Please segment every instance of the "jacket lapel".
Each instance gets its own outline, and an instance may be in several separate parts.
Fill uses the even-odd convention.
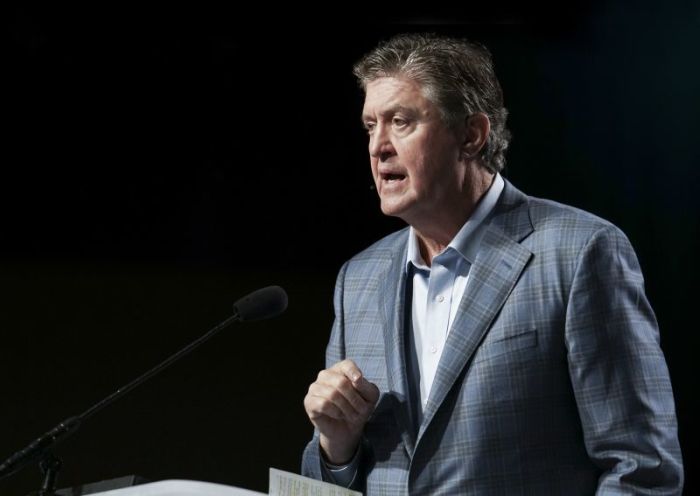
[[[387,372],[389,391],[396,395],[401,407],[397,412],[397,420],[408,455],[412,456],[414,445],[408,407],[408,387],[406,369],[404,321],[406,281],[405,268],[407,245],[408,229],[406,229],[391,254],[391,259],[385,270],[379,273],[379,309],[382,320],[382,326],[384,337]]]
[[[526,196],[506,181],[506,185],[481,242],[478,255],[469,273],[469,280],[450,331],[441,357],[417,438],[418,443],[457,379],[473,355],[500,309],[512,290],[533,253],[521,246],[520,241],[532,232],[533,228],[530,220]]]

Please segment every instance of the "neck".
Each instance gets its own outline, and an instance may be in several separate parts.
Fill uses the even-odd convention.
[[[469,219],[492,184],[496,175],[487,172],[474,175],[464,195],[460,197],[460,201],[456,202],[451,206],[432,213],[424,218],[410,223],[416,233],[422,258],[428,266],[432,266],[432,259],[444,250]]]

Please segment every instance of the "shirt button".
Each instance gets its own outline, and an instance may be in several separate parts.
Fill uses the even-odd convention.
[[[433,354],[437,352],[437,348],[434,346],[430,348],[431,353],[433,353]]]
[[[439,295],[437,298],[438,303],[439,302],[443,302],[444,301],[444,297],[443,295]]]

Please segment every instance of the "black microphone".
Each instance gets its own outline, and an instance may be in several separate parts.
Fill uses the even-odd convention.
[[[270,286],[255,291],[240,299],[234,305],[234,311],[239,317],[241,321],[251,321],[267,319],[277,316],[286,310],[288,302],[288,298],[286,292],[280,286]]]
[[[16,472],[33,461],[40,460],[49,453],[50,448],[69,436],[79,428],[83,421],[90,417],[190,352],[231,324],[238,321],[254,321],[272,318],[287,310],[288,298],[284,289],[278,286],[270,286],[255,291],[240,299],[233,305],[234,314],[210,330],[205,334],[131,382],[116,391],[91,407],[80,415],[69,417],[22,449],[14,453],[0,465],[0,480]]]

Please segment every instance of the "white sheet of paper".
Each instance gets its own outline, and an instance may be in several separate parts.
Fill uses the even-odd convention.
[[[362,493],[354,491],[335,485],[273,468],[269,469],[269,496],[362,496]]]

